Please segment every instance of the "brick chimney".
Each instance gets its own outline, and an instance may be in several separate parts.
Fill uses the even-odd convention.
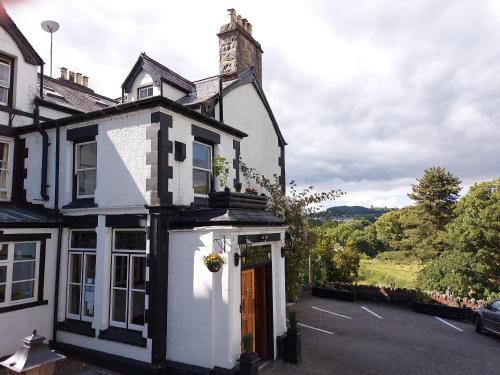
[[[219,40],[219,73],[224,80],[230,80],[236,78],[238,74],[248,68],[253,67],[255,70],[257,80],[262,86],[262,50],[260,45],[252,36],[252,25],[245,19],[241,15],[237,15],[235,9],[228,9],[228,23],[222,26],[218,34]]]
[[[63,80],[67,80],[68,78],[68,72],[67,68],[63,67],[60,68],[61,74],[60,79]]]

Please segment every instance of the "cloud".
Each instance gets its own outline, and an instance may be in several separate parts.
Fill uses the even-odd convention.
[[[175,3],[124,1],[50,1],[35,0],[6,4],[18,26],[48,62],[48,36],[38,26],[43,19],[55,19],[61,23],[61,29],[55,36],[55,67],[65,66],[91,76],[91,86],[99,92],[116,97],[120,95],[120,85],[140,52],[144,51],[187,78],[195,79],[216,74],[218,67],[218,42],[215,34],[225,21],[225,8],[234,7],[253,23],[255,37],[264,48],[264,88],[287,141],[287,177],[305,186],[312,184],[319,188],[340,187],[348,193],[340,202],[349,204],[402,205],[409,203],[406,197],[411,183],[432,165],[444,166],[467,183],[500,176],[500,43],[500,7],[496,1],[471,2],[467,0],[449,1],[314,1],[265,2],[261,1],[196,1]]]

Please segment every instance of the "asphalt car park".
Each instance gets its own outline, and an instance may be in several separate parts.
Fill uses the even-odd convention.
[[[348,302],[310,297],[289,308],[296,312],[302,333],[302,363],[298,365],[284,363],[274,370],[272,374],[357,374],[411,375],[416,374],[467,374],[496,375],[500,374],[500,339],[490,334],[476,334],[474,325],[469,322],[452,320],[416,313],[407,308],[379,303],[361,302]]]

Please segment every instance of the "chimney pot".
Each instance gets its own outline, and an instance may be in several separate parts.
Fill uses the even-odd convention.
[[[68,79],[67,74],[67,68],[63,67],[60,68],[61,74],[60,79],[65,80],[67,80]]]
[[[236,12],[234,8],[231,8],[227,10],[229,19],[229,23],[233,24],[236,23]]]
[[[88,87],[88,85],[89,77],[85,76],[82,77],[83,81],[81,82],[83,82],[83,86]]]
[[[238,14],[237,17],[237,25],[238,23],[241,27],[242,23],[242,16]]]
[[[76,73],[76,83],[80,85],[82,85],[82,74],[80,73]]]
[[[75,73],[73,71],[69,71],[69,81],[74,82],[75,80]]]

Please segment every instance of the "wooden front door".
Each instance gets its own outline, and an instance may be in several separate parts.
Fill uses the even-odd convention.
[[[243,338],[246,333],[251,333],[253,338],[253,351],[255,351],[255,273],[253,268],[251,269],[243,270],[241,274],[241,337]]]

